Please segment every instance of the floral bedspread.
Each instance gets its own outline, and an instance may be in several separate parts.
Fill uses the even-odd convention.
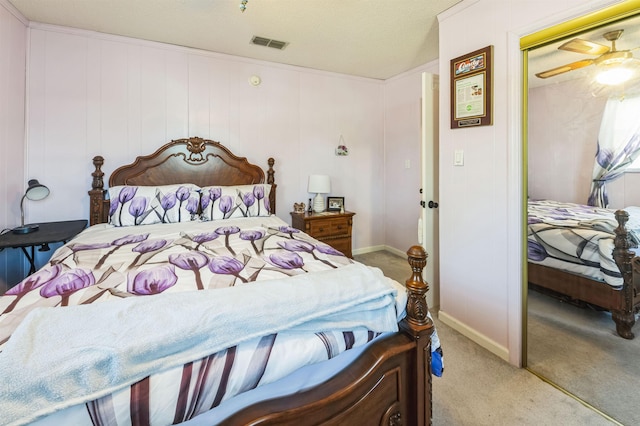
[[[605,282],[617,288],[622,285],[622,277],[613,257],[615,230],[617,223],[614,210],[583,205],[545,200],[528,200],[528,262],[537,263]],[[637,240],[636,233],[632,230],[640,228],[637,217],[632,215],[627,225],[632,239]]]
[[[10,338],[12,333],[29,313],[36,309],[102,303],[112,303],[132,297],[234,287],[261,280],[271,280],[313,272],[334,270],[354,263],[338,251],[289,226],[273,216],[248,219],[152,225],[133,227],[115,227],[108,225],[97,225],[88,229],[55,252],[47,265],[8,291],[0,299],[0,352]],[[325,331],[294,336],[274,334],[250,340],[181,366],[154,374],[117,392],[72,408],[71,417],[87,424],[124,424],[139,423],[170,424],[185,421],[237,394],[275,380],[304,365],[331,358],[348,349],[366,344],[381,332],[355,328],[351,330]]]

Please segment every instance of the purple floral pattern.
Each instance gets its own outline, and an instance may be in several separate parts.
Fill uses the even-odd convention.
[[[96,303],[125,297],[154,295],[167,291],[183,291],[204,290],[237,285],[343,266],[353,262],[331,247],[313,239],[298,230],[285,225],[271,227],[257,226],[255,219],[250,227],[241,227],[226,221],[212,230],[210,222],[195,222],[189,232],[157,224],[158,229],[173,229],[172,233],[160,235],[145,233],[120,233],[109,241],[99,240],[104,237],[85,237],[82,233],[73,241],[56,251],[47,265],[6,292],[5,296],[0,298],[0,324],[7,316],[24,315],[41,301],[48,300],[46,306]],[[136,196],[132,190],[121,197],[127,210]],[[3,336],[0,327],[0,348],[10,334]],[[11,327],[5,329],[5,333],[11,333]],[[8,320],[12,324],[20,321]]]
[[[257,184],[255,185],[249,185],[213,187],[206,187],[202,189],[202,196],[200,201],[202,213],[202,219],[206,221],[212,220],[236,218],[237,217],[249,217],[270,216],[270,208],[268,196],[270,189],[270,185],[266,184]]]
[[[4,295],[17,296],[11,303],[1,314],[5,314],[11,312],[22,298],[24,296],[31,291],[39,288],[58,276],[62,269],[62,265],[56,264],[49,268],[41,269],[25,279],[22,282],[6,291]]]
[[[225,195],[220,198],[219,209],[222,214],[222,219],[226,219],[231,217],[231,215],[235,209],[233,196]]]
[[[256,254],[260,254],[263,250],[263,248],[258,248],[256,242],[260,242],[261,240],[265,238],[266,232],[263,230],[247,230],[245,231],[241,231],[239,234],[240,239],[250,241],[254,250]]]
[[[290,270],[299,269],[303,272],[307,272],[303,269],[304,263],[303,258],[298,254],[294,252],[280,252],[278,253],[270,254],[268,260],[275,266],[286,270]]]
[[[175,285],[178,279],[176,274],[174,265],[164,265],[141,271],[137,273],[131,273],[128,277],[129,279],[127,288],[130,293],[137,295],[151,295],[160,293]]]
[[[217,234],[225,236],[225,246],[229,252],[233,255],[235,255],[235,251],[233,249],[230,244],[230,236],[234,234],[238,234],[240,232],[240,228],[236,226],[223,226],[225,227],[220,227],[215,230]]]
[[[240,272],[244,269],[245,265],[237,259],[227,256],[219,256],[214,258],[213,258],[209,264],[209,268],[213,273],[218,274],[232,275],[246,283],[248,280],[240,276]]]
[[[160,223],[176,223],[190,221],[199,219],[200,197],[198,186],[189,184],[183,185],[172,185],[156,187],[132,186],[118,186],[108,189],[111,202],[109,211],[110,223],[116,226],[133,226]]]
[[[133,247],[131,251],[139,253],[132,263],[130,264],[129,268],[136,266],[141,259],[143,255],[149,255],[145,262],[149,261],[150,257],[155,253],[164,248],[169,244],[170,244],[170,240],[164,239],[153,239],[151,240],[145,240]]]
[[[77,291],[89,286],[95,284],[95,278],[91,270],[83,269],[73,269],[55,277],[41,287],[40,294],[42,296],[48,298],[56,296],[61,296],[61,306],[67,306],[70,296]]]
[[[327,245],[319,244],[312,244],[308,242],[299,240],[290,240],[286,241],[281,241],[277,244],[284,249],[291,252],[303,252],[311,254],[314,259],[322,262],[333,268],[337,268],[338,267],[327,260],[319,258],[316,254],[315,250],[325,254],[344,256],[343,254]]]
[[[198,290],[202,290],[204,288],[202,282],[200,271],[201,268],[208,264],[209,258],[201,252],[194,251],[190,252],[175,254],[171,254],[169,257],[169,262],[174,265],[184,270],[192,270],[196,279],[196,285]]]
[[[149,235],[147,232],[147,234],[133,235],[128,235],[124,237],[119,238],[111,242],[112,249],[101,257],[97,264],[95,265],[95,269],[100,269],[107,259],[110,256],[123,246],[130,244],[138,243],[147,239]]]

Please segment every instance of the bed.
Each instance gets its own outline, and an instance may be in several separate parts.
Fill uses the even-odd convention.
[[[49,263],[0,297],[0,376],[4,377],[0,400],[3,422],[10,424],[191,424],[195,425],[294,424],[346,424],[431,425],[432,362],[443,354],[425,300],[428,285],[421,279],[427,256],[419,245],[408,249],[409,277],[403,286],[382,275],[380,270],[363,266],[275,217],[276,195],[274,159],[269,157],[267,173],[217,142],[196,137],[170,141],[155,152],[114,170],[105,189],[102,156],[94,157],[90,198],[90,227],[53,253]]]
[[[640,210],[636,207],[628,207],[622,211],[548,200],[528,200],[528,281],[531,288],[548,292],[570,302],[610,311],[618,334],[625,339],[634,339],[633,328],[636,315],[640,309],[640,260],[635,253],[640,233]]]

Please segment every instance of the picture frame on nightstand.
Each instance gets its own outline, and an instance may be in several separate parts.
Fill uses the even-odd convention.
[[[344,210],[344,197],[328,197],[327,200],[327,211],[334,212],[339,212]]]

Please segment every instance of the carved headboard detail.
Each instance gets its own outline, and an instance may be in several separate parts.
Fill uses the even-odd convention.
[[[109,177],[109,187],[120,185],[153,186],[186,183],[192,183],[201,187],[218,185],[225,186],[267,183],[272,185],[269,201],[272,213],[276,213],[276,187],[273,166],[275,161],[272,157],[267,160],[268,168],[266,175],[261,167],[250,163],[245,157],[238,157],[227,148],[218,142],[197,137],[174,140],[164,145],[152,154],[137,157],[133,163],[119,167]],[[105,161],[100,155],[93,158],[94,170],[92,174],[92,188],[89,192],[90,198],[90,225],[108,222],[109,205],[103,180],[104,173],[100,170]]]

